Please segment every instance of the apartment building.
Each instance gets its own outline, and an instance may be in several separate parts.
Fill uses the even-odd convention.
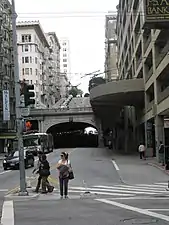
[[[70,55],[70,43],[68,39],[66,38],[60,38],[60,43],[61,47],[60,54],[60,64],[61,68],[60,66],[61,73],[65,73],[68,78],[68,79],[70,82],[72,78],[71,73]]]
[[[116,19],[117,21],[116,15],[110,14],[110,11],[107,16],[106,14],[105,21],[105,78],[107,82],[114,80],[116,80],[118,76],[117,63],[117,44],[116,25]]]
[[[142,132],[139,133],[139,136],[145,136],[144,140],[148,148],[154,150],[154,155],[158,156],[158,147],[161,140],[164,144],[169,145],[169,133],[168,129],[165,129],[165,122],[169,116],[169,81],[168,77],[169,63],[169,38],[168,40],[169,30],[166,26],[166,15],[160,15],[165,12],[161,11],[155,16],[152,14],[156,12],[156,7],[161,7],[161,3],[157,4],[157,1],[152,1],[149,5],[149,10],[145,11],[148,8],[147,1],[131,0],[120,0],[118,8],[117,27],[117,32],[118,40],[117,44],[118,48],[118,66],[120,79],[130,79],[143,78],[145,88],[144,97],[145,103],[143,108],[136,109],[136,116],[138,128],[142,126]],[[168,3],[163,0],[163,6]],[[146,16],[151,12],[149,18]],[[151,7],[153,7],[154,11],[151,11]],[[164,20],[165,17],[165,24]]]
[[[15,124],[16,115],[15,114],[15,89],[14,82],[13,53],[12,32],[11,9],[11,5],[9,1],[7,0],[1,0],[0,3],[0,147],[0,152],[4,152],[5,151],[8,144],[11,144],[12,141],[15,136],[16,129]]]
[[[60,98],[61,96],[60,89],[61,85],[60,70],[60,46],[59,41],[57,37],[55,32],[50,32],[46,34],[49,44],[49,53],[48,62],[50,70],[49,74],[48,91],[48,100],[49,108],[53,106]]]
[[[48,62],[49,50],[49,44],[47,40],[46,36],[39,22],[40,21],[30,21],[22,22],[22,21],[17,23],[17,34],[18,50],[19,70],[20,80],[21,80],[25,79],[27,83],[35,85],[35,101],[36,99],[35,107],[39,107],[41,105],[45,107],[46,106],[47,98],[46,93],[47,89],[46,84],[48,77],[48,69],[50,69],[46,66],[47,60]]]

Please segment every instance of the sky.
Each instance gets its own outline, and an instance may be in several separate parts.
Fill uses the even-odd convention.
[[[119,1],[120,0],[102,0],[98,1],[94,0],[87,0],[83,1],[75,0],[30,0],[29,1],[23,0],[15,0],[16,7],[16,11],[18,15],[18,20],[21,21],[35,20],[39,20],[43,28],[44,32],[55,32],[59,39],[61,37],[66,37],[70,40],[71,62],[71,74],[73,78],[71,83],[74,85],[80,84],[79,86],[83,91],[84,93],[88,92],[88,84],[90,77],[88,76],[82,79],[80,74],[84,74],[99,70],[104,72],[104,63],[105,59],[104,52],[105,43],[104,45],[105,37],[105,19],[104,14],[109,11],[116,11],[116,7]],[[90,14],[85,12],[92,12]]]

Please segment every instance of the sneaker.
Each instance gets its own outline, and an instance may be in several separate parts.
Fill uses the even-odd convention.
[[[65,199],[68,199],[68,196],[65,196]]]

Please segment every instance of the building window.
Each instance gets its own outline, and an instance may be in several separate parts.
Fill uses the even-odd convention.
[[[65,48],[63,48],[63,51],[67,51],[67,49]]]
[[[63,42],[63,46],[66,46],[66,42]]]
[[[32,45],[30,45],[30,52],[32,52]]]
[[[32,63],[32,57],[30,57],[30,63]]]
[[[63,57],[67,57],[67,53],[66,55],[64,52]]]
[[[30,68],[30,75],[32,75],[32,68]]]
[[[24,45],[22,45],[22,52],[24,52]]]
[[[25,75],[29,75],[29,68],[25,68]]]
[[[22,75],[24,75],[24,67],[22,70]]]
[[[35,69],[35,74],[38,75],[38,71],[39,70]]]
[[[33,84],[32,80],[30,80],[30,84]]]
[[[35,57],[35,62],[37,65],[37,57]]]
[[[22,62],[24,65],[24,57],[22,57]]]
[[[67,62],[67,59],[63,59],[63,62]]]
[[[29,34],[27,35],[22,35],[22,42],[31,42],[31,35]]]
[[[25,52],[28,52],[29,50],[29,45],[27,43],[25,46]]]
[[[40,71],[42,68],[42,64],[40,64]]]
[[[67,64],[63,64],[63,67],[67,67]]]
[[[67,73],[67,71],[68,70],[64,69],[64,73]]]
[[[29,57],[25,57],[25,63],[29,63]]]

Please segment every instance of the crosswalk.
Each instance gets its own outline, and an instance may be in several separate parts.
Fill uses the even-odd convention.
[[[140,196],[148,196],[165,195],[169,194],[169,191],[167,190],[168,184],[166,183],[156,183],[152,184],[143,184],[129,185],[121,184],[109,186],[99,185],[92,186],[87,188],[86,187],[70,186],[69,189],[69,194],[72,195],[81,195],[86,193],[95,194],[99,196],[119,197],[130,197],[139,195]]]

